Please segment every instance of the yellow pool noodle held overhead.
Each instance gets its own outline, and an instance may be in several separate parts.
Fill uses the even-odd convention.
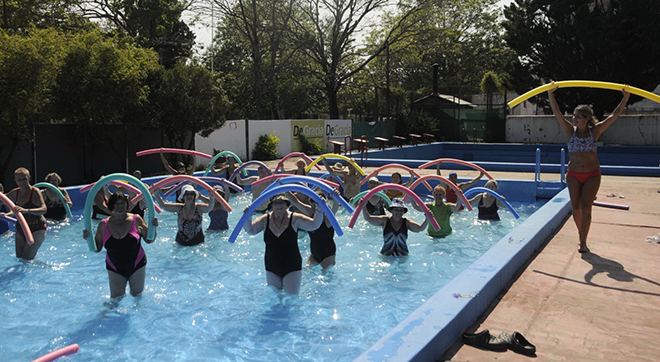
[[[555,87],[561,88],[578,87],[595,88],[616,90],[620,90],[624,89],[628,92],[651,100],[660,103],[660,96],[642,89],[617,83],[597,81],[575,80],[571,80],[567,81],[558,81],[540,86],[531,90],[508,102],[508,106],[512,108],[524,101],[532,97]]]

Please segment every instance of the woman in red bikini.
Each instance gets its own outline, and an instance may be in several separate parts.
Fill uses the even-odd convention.
[[[568,142],[569,160],[566,182],[569,190],[573,212],[573,218],[579,233],[579,245],[578,252],[583,253],[588,252],[587,239],[592,217],[591,212],[594,200],[598,191],[601,181],[600,165],[597,156],[597,142],[601,134],[621,115],[631,94],[622,88],[623,99],[611,114],[604,120],[599,122],[593,115],[593,110],[584,104],[576,107],[573,113],[572,122],[568,121],[562,114],[554,97],[556,87],[548,91],[550,102],[554,115]]]

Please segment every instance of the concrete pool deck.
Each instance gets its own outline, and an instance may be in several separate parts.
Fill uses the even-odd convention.
[[[631,206],[629,211],[594,206],[592,226],[589,237],[591,254],[577,254],[577,230],[571,218],[566,219],[557,231],[528,261],[481,317],[467,331],[472,332],[488,329],[494,334],[518,331],[537,347],[537,361],[660,361],[660,349],[655,343],[660,330],[660,266],[660,245],[645,242],[645,237],[660,233],[660,192],[660,183],[656,177],[603,176],[597,201]],[[439,361],[524,361],[533,358],[510,352],[498,352],[484,351],[465,345],[458,339]],[[534,180],[534,173],[491,172],[496,179]],[[558,180],[557,174],[542,174],[541,179],[545,181]],[[474,172],[459,172],[459,177],[464,178],[477,176]],[[423,170],[422,174],[432,174],[435,170]],[[365,168],[366,173],[374,168]]]
[[[657,178],[614,176],[603,176],[598,196],[599,201],[631,206],[629,211],[594,206],[589,242],[591,253],[577,254],[577,228],[570,217],[554,236],[522,267],[517,276],[468,331],[473,332],[488,329],[494,333],[519,331],[537,348],[537,360],[545,361],[660,361],[660,347],[656,344],[660,328],[660,245],[645,242],[645,237],[660,233],[660,183]],[[444,361],[525,361],[531,358],[510,351],[500,352],[485,351],[464,345],[459,339],[445,354]],[[507,178],[518,179],[513,175]]]

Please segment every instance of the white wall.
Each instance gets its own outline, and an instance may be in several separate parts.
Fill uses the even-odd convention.
[[[207,137],[195,136],[196,151],[213,155],[214,148],[219,151],[226,150],[232,151],[244,161],[249,160],[251,152],[254,148],[260,136],[264,134],[270,135],[272,134],[279,138],[278,151],[278,156],[282,157],[292,152],[293,131],[293,123],[298,123],[302,121],[282,120],[234,120],[226,122],[224,126]],[[323,131],[322,144],[326,152],[332,152],[333,148],[327,141],[336,140],[343,142],[346,135],[352,135],[352,120],[341,120],[314,120],[322,123]],[[198,163],[203,163],[209,161],[197,159]]]
[[[605,144],[617,144],[633,146],[660,146],[660,115],[623,115],[605,132],[601,136],[599,140]],[[506,122],[506,141],[513,143],[544,143],[557,144],[566,143],[565,137],[559,128],[554,116],[508,116]]]
[[[205,138],[198,135],[195,136],[195,147],[196,151],[203,152],[212,155],[214,148],[219,151],[230,150],[243,160],[247,159],[245,137],[246,139],[246,120],[230,120],[225,123],[223,127],[217,130],[207,137]],[[198,162],[205,161],[208,163],[208,160],[199,160],[198,158]]]

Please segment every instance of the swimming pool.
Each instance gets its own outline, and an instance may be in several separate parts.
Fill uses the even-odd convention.
[[[411,256],[404,258],[382,257],[378,255],[382,242],[379,230],[360,220],[354,229],[344,228],[345,235],[338,239],[337,265],[324,273],[320,268],[304,268],[300,296],[288,296],[266,287],[263,266],[263,236],[242,233],[235,244],[228,244],[224,234],[209,234],[205,245],[189,248],[174,245],[175,216],[167,213],[161,215],[158,242],[144,247],[148,258],[146,287],[142,296],[135,298],[129,296],[117,303],[110,302],[103,253],[90,253],[80,235],[83,225],[78,216],[70,223],[50,226],[47,238],[34,263],[22,263],[13,257],[13,235],[0,236],[0,285],[5,293],[0,305],[7,337],[0,341],[0,354],[8,360],[31,359],[72,343],[78,343],[82,350],[71,359],[78,361],[105,360],[181,360],[305,360],[352,361],[391,330],[493,246],[513,227],[523,224],[502,209],[500,224],[476,222],[476,211],[459,213],[452,223],[456,231],[450,238],[434,240],[423,234],[411,234],[409,241]],[[528,215],[541,204],[513,203],[520,215]],[[232,208],[240,210],[249,203],[248,194],[232,198]],[[342,226],[348,225],[349,215],[341,212],[338,217]],[[230,225],[235,225],[241,212],[230,213]],[[308,243],[300,244],[304,259],[308,254]],[[411,209],[412,219],[421,220],[421,214]],[[467,288],[458,292],[476,293],[480,290]]]

